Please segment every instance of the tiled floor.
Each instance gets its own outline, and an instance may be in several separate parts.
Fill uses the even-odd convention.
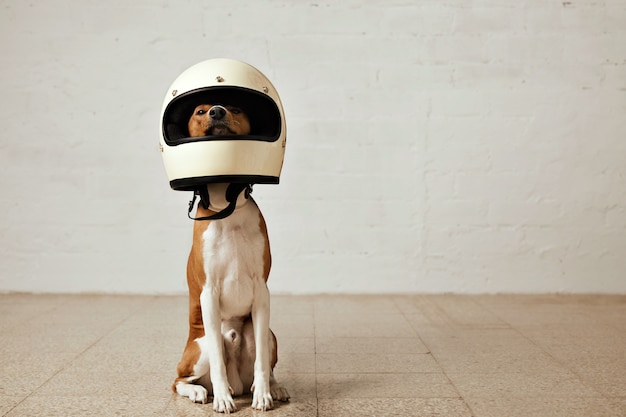
[[[272,301],[272,327],[279,340],[279,361],[275,375],[289,389],[293,399],[264,414],[250,410],[250,396],[238,399],[238,416],[339,416],[552,417],[591,417],[626,416],[626,296],[321,296],[311,297],[273,296]],[[211,416],[211,404],[199,405],[171,393],[170,388],[186,337],[186,297],[0,295],[0,416]]]

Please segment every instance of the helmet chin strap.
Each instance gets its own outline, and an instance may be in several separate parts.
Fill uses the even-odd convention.
[[[205,209],[209,209],[210,205],[210,199],[207,187],[202,187],[194,191],[193,199],[189,202],[188,215],[190,219],[198,221],[209,220],[216,220],[223,219],[231,215],[235,210],[238,198],[241,192],[245,190],[244,198],[248,199],[252,191],[252,188],[250,184],[235,183],[230,183],[226,189],[225,198],[228,203],[227,207],[216,213],[210,216],[197,217],[195,218],[190,216],[198,196],[200,197],[200,203]]]

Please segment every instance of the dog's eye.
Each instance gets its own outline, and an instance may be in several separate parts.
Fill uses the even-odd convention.
[[[201,109],[199,110],[198,110],[196,114],[198,115],[202,115],[206,113],[206,111]]]
[[[233,108],[235,107],[228,109],[232,112],[231,113],[235,114],[239,114],[241,113],[241,109],[237,108]]]

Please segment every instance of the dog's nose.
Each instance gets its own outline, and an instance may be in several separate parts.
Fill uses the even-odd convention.
[[[220,106],[213,106],[209,111],[209,115],[212,119],[216,120],[220,120],[223,119],[226,114],[226,110],[224,107]]]

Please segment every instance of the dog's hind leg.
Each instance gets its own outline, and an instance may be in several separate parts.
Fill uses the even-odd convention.
[[[272,371],[270,375],[270,392],[273,399],[274,400],[285,402],[289,400],[290,396],[286,388],[279,383],[275,379]]]
[[[208,402],[208,390],[201,385],[182,381],[175,382],[175,388],[177,393],[182,396],[187,397],[194,402],[205,404]]]
[[[273,400],[283,401],[284,402],[289,400],[290,396],[286,388],[276,381],[275,377],[273,372],[277,362],[278,356],[278,349],[276,337],[270,328],[270,355],[271,359],[270,366],[270,392]]]
[[[222,332],[224,340],[226,367],[228,382],[233,392],[234,397],[242,394],[244,389],[240,374],[239,363],[241,351],[242,338],[241,336],[242,326],[241,322],[234,324],[230,322],[222,322]]]
[[[254,366],[256,355],[256,347],[254,337],[254,331],[251,319],[247,319],[243,324],[239,365],[240,376],[245,388],[249,387],[253,384],[254,376]],[[269,364],[270,374],[269,378],[270,394],[273,400],[286,401],[290,398],[288,391],[282,385],[276,381],[273,372],[274,367],[276,366],[278,354],[277,349],[277,342],[275,334],[269,329],[270,337],[268,341],[269,351]]]
[[[208,403],[208,390],[198,382],[201,377],[209,372],[209,367],[208,358],[202,354],[198,340],[194,341],[189,341],[186,347],[181,360],[177,366],[178,376],[175,381],[172,388],[180,395],[186,397],[195,402],[204,403]]]

